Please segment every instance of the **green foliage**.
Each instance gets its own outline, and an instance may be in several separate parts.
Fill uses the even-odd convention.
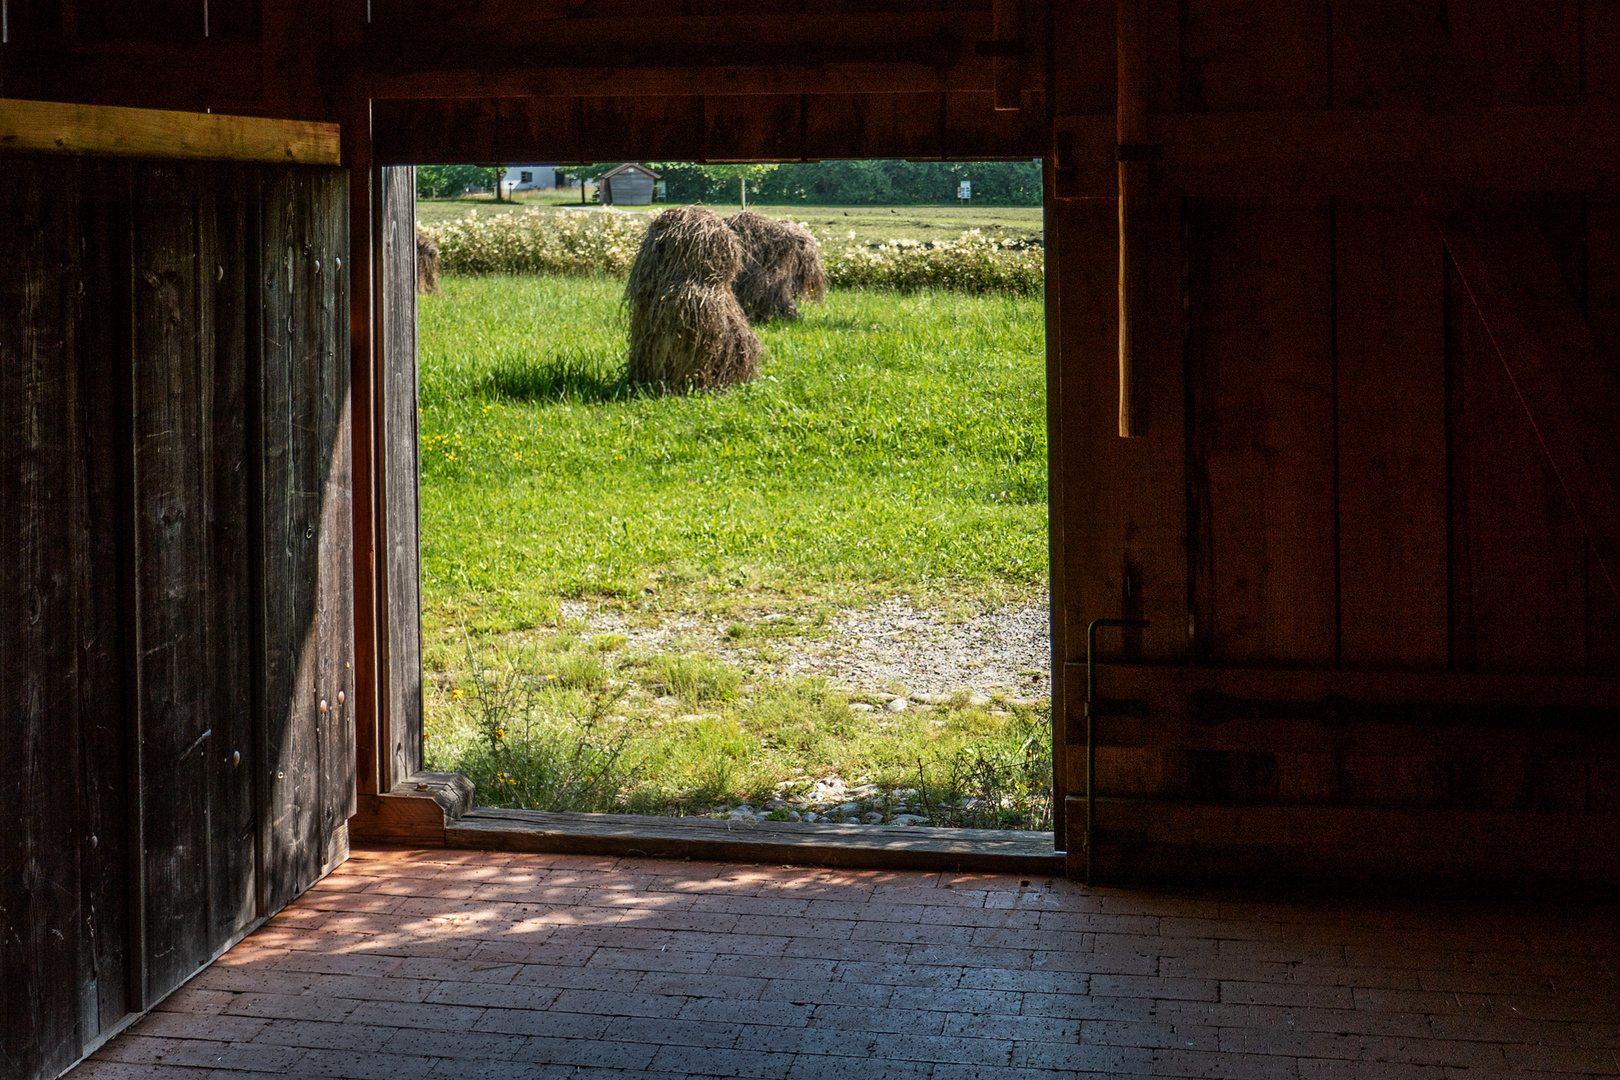
[[[733,669],[698,655],[661,655],[654,661],[648,683],[652,690],[661,695],[673,695],[689,706],[721,702],[729,699],[735,695],[741,683],[740,675]]]
[[[523,273],[576,275],[607,274],[622,277],[628,273],[647,223],[645,217],[596,212],[557,212],[534,209],[512,214],[480,216],[476,210],[463,219],[422,228],[438,242],[443,271],[464,274]]]
[[[1037,587],[1046,581],[1045,363],[1042,307],[1036,299],[835,291],[797,323],[763,327],[762,378],[726,393],[663,398],[632,393],[621,381],[626,336],[618,282],[591,278],[446,276],[441,294],[420,300],[423,582],[429,607],[446,623],[476,611],[480,626],[524,626],[552,619],[558,596],[628,596],[747,583],[791,583],[793,588]]]
[[[618,723],[603,719],[615,696],[596,688],[592,694],[561,685],[555,675],[540,675],[510,661],[495,669],[487,667],[468,644],[465,681],[468,686],[473,737],[463,741],[444,765],[472,779],[482,804],[557,811],[603,811],[618,808],[620,791],[635,782],[637,770],[624,761],[630,731],[621,719]]]
[[[1044,288],[1044,248],[1012,240],[996,240],[972,229],[956,240],[921,242],[914,240],[892,240],[879,245],[834,244],[829,241],[823,244],[823,262],[830,285],[847,289],[886,289],[906,292],[937,288],[965,294],[1001,293],[1023,297],[1040,295]]]
[[[1048,830],[1052,828],[1052,782],[1051,733],[1048,719],[1036,710],[1019,709],[995,739],[960,747],[930,763],[920,758],[915,766],[918,809],[932,824],[951,827]]]
[[[670,202],[737,203],[739,174],[748,175],[750,201],[784,205],[921,205],[954,203],[960,180],[971,180],[975,205],[1040,206],[1042,201],[1041,164],[1037,161],[995,162],[911,162],[900,160],[852,160],[785,164],[777,166],[704,165],[675,162],[654,162],[647,165],[665,181]]]
[[[561,212],[533,209],[517,213],[481,217],[476,210],[462,219],[422,228],[438,242],[444,271],[464,274],[525,273],[626,276],[649,220],[648,216],[593,212]],[[1044,252],[1040,245],[1022,240],[992,238],[975,229],[963,232],[959,238],[932,240],[896,239],[876,244],[859,244],[849,234],[839,240],[825,226],[818,236],[829,281],[834,287],[895,290],[944,289],[964,293],[1006,293],[1017,296],[1036,296],[1044,287]]]
[[[594,644],[565,630],[541,642],[489,641],[480,653],[466,646],[464,667],[427,687],[427,749],[430,768],[459,771],[474,780],[480,804],[531,809],[681,814],[793,795],[809,788],[816,777],[835,775],[878,786],[879,793],[860,800],[861,808],[893,816],[899,804],[941,826],[1050,829],[1050,758],[1045,746],[1049,709],[986,710],[953,705],[896,714],[851,711],[846,698],[819,679],[764,679],[743,687],[739,670],[705,656],[686,653],[645,657],[617,654],[593,690],[569,689],[556,671],[583,657],[601,663]],[[693,686],[708,680],[711,689],[694,691],[677,706],[692,709],[694,697],[715,711],[677,716],[650,697],[673,682]]]
[[[505,169],[456,164],[452,165],[419,165],[416,170],[417,198],[440,198],[458,195],[470,189],[494,190],[505,173]]]

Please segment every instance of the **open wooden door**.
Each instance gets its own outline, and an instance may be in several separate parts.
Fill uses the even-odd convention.
[[[106,147],[95,133],[52,116],[78,154],[12,154],[0,159],[0,1060],[5,1078],[53,1077],[210,962],[347,856],[346,822],[354,803],[347,174],[335,166],[336,129],[184,115],[77,109],[96,130],[117,132],[126,145]],[[158,153],[168,143],[203,160],[130,159],[101,151],[128,152],[129,131],[165,133],[135,152]],[[28,105],[0,108],[7,135],[27,129]],[[294,164],[218,159],[263,145],[262,157]]]

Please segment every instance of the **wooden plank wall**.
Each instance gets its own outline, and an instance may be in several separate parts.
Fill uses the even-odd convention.
[[[378,727],[386,733],[391,776],[384,778],[384,791],[422,770],[422,651],[421,647],[418,392],[415,223],[415,170],[412,165],[381,168],[383,241],[381,346],[382,496],[386,543],[382,573],[387,685],[384,720]]]
[[[0,710],[0,1016],[0,1056],[7,1076],[53,1076],[314,881],[344,849],[344,823],[353,809],[353,730],[344,707],[318,705],[352,683],[347,432],[347,299],[337,259],[347,249],[346,174],[336,169],[10,157],[0,167],[0,196],[14,209],[0,228],[0,417],[12,435],[0,444]]]
[[[1099,865],[1112,873],[1275,869],[1506,872],[1516,867],[1612,874],[1612,861],[1591,840],[1620,820],[1620,647],[1613,594],[1468,292],[1460,287],[1429,206],[1408,196],[1321,194],[1196,197],[1161,188],[1152,287],[1169,298],[1148,323],[1164,341],[1145,346],[1152,419],[1145,439],[1113,438],[1115,375],[1104,359],[1115,335],[1113,200],[1054,199],[1049,242],[1057,248],[1061,486],[1054,489],[1067,660],[1066,789],[1084,795],[1083,624],[1096,617],[1148,617],[1149,631],[1103,638],[1101,693],[1149,701],[1153,720],[1098,720]],[[1395,93],[1367,40],[1349,41],[1327,6],[1193,1],[1172,20],[1161,4],[1144,5],[1161,24],[1155,107],[1176,112],[1366,108]],[[1473,1],[1448,4],[1446,39],[1480,106],[1546,105],[1581,101],[1582,36],[1616,15],[1573,3],[1523,8]],[[1615,349],[1620,219],[1594,194],[1496,195],[1489,211],[1535,222],[1600,341]],[[1424,840],[1442,808],[1456,834],[1450,854]],[[1069,814],[1070,857],[1084,850],[1083,815]]]

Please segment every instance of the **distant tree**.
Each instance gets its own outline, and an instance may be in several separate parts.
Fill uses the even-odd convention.
[[[975,204],[1040,206],[1043,197],[1039,161],[997,162],[913,162],[894,160],[868,160],[786,164],[764,179],[760,192],[761,201],[783,204],[830,205],[904,205],[954,203],[960,180],[970,180]]]
[[[421,165],[416,168],[417,194],[419,198],[441,198],[457,196],[470,189],[493,188],[498,192],[500,180],[504,175],[504,169],[462,164],[445,165]]]

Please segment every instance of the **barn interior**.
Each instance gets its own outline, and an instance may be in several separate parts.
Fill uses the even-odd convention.
[[[0,7],[0,425],[0,792],[0,1058],[6,1078],[56,1077],[93,1052],[83,1075],[188,1076],[203,1069],[359,1076],[355,1066],[241,1050],[228,1064],[111,1058],[126,1027],[209,1014],[207,994],[256,995],[220,973],[308,953],[382,894],[431,908],[430,877],[600,873],[638,894],[671,865],[617,849],[584,867],[469,828],[466,784],[421,770],[410,162],[1044,158],[1055,765],[1065,801],[1050,873],[950,879],[960,862],[889,872],[934,875],[897,971],[935,963],[971,990],[983,923],[944,912],[1049,903],[1060,935],[1039,918],[995,923],[998,947],[1090,977],[1043,984],[1048,1009],[1093,1009],[1047,1040],[1096,1047],[1100,1057],[1018,1059],[1018,1022],[978,1032],[1008,1050],[977,1075],[1171,1074],[1586,1075],[1620,1072],[1619,952],[1609,900],[1620,811],[1620,9],[1593,0],[1289,3],[1272,0],[685,2],[660,9],[606,2],[4,0]],[[958,1076],[964,1048],[870,1038],[860,1058],[781,1049],[790,1059],[608,1059],[612,1075],[815,1075],[888,1063],[893,1075]],[[748,873],[708,865],[699,892],[846,889],[886,870]],[[436,1033],[411,1074],[454,1075],[448,1045],[477,1018],[424,1000],[389,1030]],[[1237,899],[1256,882],[1313,883],[1312,907],[1269,910]],[[1129,928],[1146,968],[1104,967],[1096,939]],[[1426,889],[1420,910],[1367,898],[1366,885]],[[1479,908],[1505,884],[1561,907]],[[411,945],[431,957],[460,933],[448,915]],[[946,1013],[892,991],[882,1015],[914,1017]],[[1184,995],[1225,1011],[1166,1018]],[[805,906],[765,935],[804,936]],[[591,947],[631,949],[625,923]],[[1000,1015],[981,993],[961,1013]]]

